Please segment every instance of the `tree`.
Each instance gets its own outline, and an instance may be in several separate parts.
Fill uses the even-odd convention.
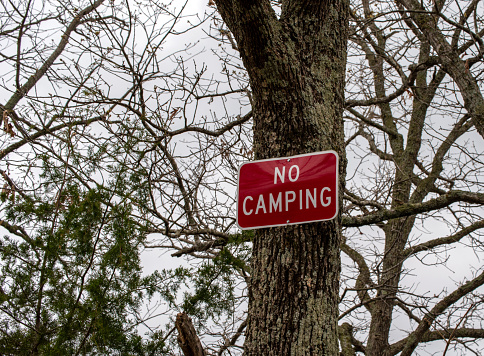
[[[283,1],[279,17],[268,1],[228,1],[218,0],[216,4],[222,17],[234,36],[250,81],[254,127],[254,154],[256,159],[287,156],[326,150],[335,150],[341,158],[340,189],[344,187],[345,172],[344,135],[342,115],[346,49],[348,4],[344,1]],[[246,355],[334,355],[338,353],[337,330],[338,300],[338,277],[340,269],[339,247],[341,239],[341,222],[337,219],[327,222],[258,230],[253,240],[248,317],[244,350]]]
[[[384,237],[384,246],[376,248],[377,254],[373,259],[374,273],[364,253],[344,244],[342,249],[358,267],[355,285],[360,305],[364,306],[371,317],[365,353],[373,355],[411,354],[419,344],[437,339],[447,340],[447,348],[454,337],[480,337],[482,330],[462,327],[462,322],[472,324],[470,315],[456,310],[479,305],[478,300],[458,306],[457,301],[473,292],[483,284],[483,273],[479,270],[460,286],[435,301],[422,295],[412,297],[412,288],[404,289],[402,280],[407,272],[405,267],[412,259],[429,251],[443,251],[447,246],[466,239],[474,242],[473,233],[482,227],[482,220],[473,213],[473,204],[482,205],[479,181],[480,169],[476,167],[477,179],[470,178],[463,172],[466,158],[453,159],[455,152],[463,149],[460,143],[474,125],[482,135],[480,109],[482,77],[471,67],[482,59],[482,47],[478,44],[483,34],[478,2],[473,2],[464,10],[458,2],[436,2],[427,8],[415,2],[397,1],[395,6],[363,1],[361,8],[355,7],[352,12],[356,30],[351,38],[356,50],[364,56],[369,68],[365,72],[372,84],[368,97],[361,100],[347,100],[349,118],[359,123],[352,139],[358,136],[366,139],[369,150],[381,160],[380,171],[392,166],[391,178],[358,189],[358,193],[348,190],[347,199],[366,216],[343,218],[343,225],[350,226],[377,225]],[[448,237],[439,237],[424,241],[415,238],[416,231],[433,219],[455,219]],[[416,326],[413,332],[390,345],[390,335],[397,309],[401,309]],[[465,155],[479,157],[479,149],[474,150],[471,143]],[[437,317],[452,308],[445,323]],[[433,121],[437,115],[447,116],[448,120]],[[452,164],[462,168],[461,172],[452,170]],[[467,59],[459,58],[467,51],[471,53]],[[460,88],[457,93],[452,86],[452,80]],[[355,105],[362,105],[366,110],[355,110]],[[448,214],[440,213],[441,208],[448,209]],[[476,138],[477,148],[483,142]],[[464,100],[464,105],[460,104],[459,94]],[[383,147],[379,142],[383,134]]]
[[[176,314],[183,311],[190,316],[208,354],[240,354],[243,342],[247,353],[308,354],[369,355],[480,353],[484,332],[481,325],[483,301],[482,241],[483,171],[482,156],[483,4],[479,1],[394,2],[362,1],[321,3],[301,1],[221,1],[211,2],[196,16],[186,16],[184,4],[168,6],[152,3],[59,3],[63,12],[26,1],[4,5],[0,41],[2,68],[9,68],[1,87],[3,129],[0,166],[5,184],[1,222],[7,236],[2,241],[2,266],[23,266],[21,261],[47,255],[58,261],[55,277],[62,281],[65,255],[50,253],[58,241],[70,241],[63,250],[71,259],[77,248],[75,235],[94,236],[99,231],[107,242],[96,256],[120,273],[123,265],[108,252],[117,250],[122,242],[129,253],[134,278],[127,289],[120,274],[115,274],[119,284],[111,286],[119,313],[110,313],[109,343],[100,343],[102,331],[86,340],[101,347],[95,351],[112,350],[143,353],[180,354],[174,330]],[[240,232],[235,225],[235,182],[238,164],[247,160],[324,150],[335,149],[341,158],[341,214],[332,222]],[[3,301],[14,296],[9,288],[27,285],[2,279],[2,323],[15,326],[1,341],[13,340],[14,330],[25,337],[44,335],[39,354],[56,345],[56,337],[33,327],[28,328],[9,316],[14,309]],[[142,279],[140,261],[132,256],[142,253],[148,251],[166,251],[191,263]],[[64,325],[56,314],[38,314],[48,332]],[[167,315],[167,329],[156,328],[149,319],[159,314]],[[138,324],[148,328],[154,340],[141,339],[134,330]],[[65,333],[76,350],[81,350],[82,336]],[[69,212],[82,212],[78,220],[94,222],[83,230]],[[39,296],[39,279],[33,271],[31,295]],[[141,305],[150,302],[159,308],[142,315]],[[308,302],[317,301],[323,290],[327,299],[308,310]],[[345,52],[347,57],[345,93],[342,82]],[[101,220],[93,208],[106,212],[108,219]],[[77,265],[80,272],[89,268],[82,259]],[[349,17],[349,32],[345,34],[345,12]],[[46,313],[55,311],[44,297]],[[166,266],[166,253],[156,262]],[[40,245],[28,244],[28,238],[38,240]],[[118,330],[131,330],[120,339]],[[122,299],[118,287],[128,292]],[[296,250],[311,258],[295,256]]]
[[[138,309],[145,290],[155,291],[163,281],[161,275],[142,278],[138,251],[144,233],[129,218],[129,207],[117,204],[111,209],[102,205],[101,192],[93,190],[83,193],[74,186],[67,185],[57,192],[57,198],[52,201],[33,200],[26,196],[8,204],[6,214],[10,222],[4,225],[15,238],[5,238],[0,245],[2,261],[2,334],[0,338],[0,347],[2,354],[15,355],[38,355],[110,353],[115,350],[127,354],[143,354],[143,342],[132,325],[138,321],[130,320],[131,312]],[[51,199],[48,193],[44,198]],[[33,225],[35,230],[29,231]]]
[[[173,13],[161,6],[150,7],[148,14],[167,21],[153,30],[147,21],[139,27],[141,14],[132,13],[128,3],[120,4],[98,2],[38,2],[32,1],[2,2],[0,37],[3,77],[1,114],[3,127],[0,172],[5,183],[1,192],[2,234],[9,233],[0,241],[0,353],[4,355],[119,354],[141,355],[166,353],[167,336],[159,330],[143,338],[137,329],[155,313],[143,306],[155,295],[165,295],[168,301],[186,275],[184,270],[160,271],[143,276],[140,256],[148,229],[129,202],[119,198],[126,180],[130,178],[124,167],[117,171],[121,144],[110,142],[122,121],[108,118],[117,107],[132,100],[137,88],[144,83],[143,76],[164,76],[156,67],[160,63],[152,51],[161,45],[179,18],[180,13]],[[136,43],[128,44],[140,30],[144,29],[149,46],[138,56]],[[114,88],[112,97],[110,80],[128,83],[121,92]],[[148,71],[151,65],[156,73]]]

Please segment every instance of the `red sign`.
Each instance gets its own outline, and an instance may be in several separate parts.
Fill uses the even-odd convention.
[[[249,229],[312,222],[333,219],[338,213],[338,157],[336,152],[332,151],[321,152],[290,157],[264,160],[245,163],[239,167],[238,178],[237,213],[237,223],[241,229]]]

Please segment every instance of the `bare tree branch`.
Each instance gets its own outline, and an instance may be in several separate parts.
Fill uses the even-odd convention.
[[[414,332],[411,333],[405,340],[405,344],[402,350],[401,356],[410,356],[417,346],[419,342],[421,342],[425,334],[432,325],[436,318],[440,315],[449,307],[461,298],[484,284],[484,271],[481,274],[461,286],[449,295],[445,297],[432,308],[431,311],[426,314]],[[475,333],[482,336],[484,333],[482,331]],[[471,335],[470,331],[467,335]],[[398,351],[393,353],[394,354],[398,353]]]

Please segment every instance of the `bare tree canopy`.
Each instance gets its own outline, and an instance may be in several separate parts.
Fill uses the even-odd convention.
[[[0,3],[0,117],[0,171],[2,182],[0,210],[0,355],[92,354],[175,355],[194,351],[211,355],[386,355],[480,355],[483,348],[484,271],[482,267],[484,215],[484,3],[478,0],[394,1],[219,0],[202,3],[190,0],[173,2],[88,0],[70,1],[15,0]],[[337,151],[340,157],[340,214],[332,221],[244,231],[235,226],[237,169],[242,162],[327,150]],[[177,342],[181,331],[190,346]]]

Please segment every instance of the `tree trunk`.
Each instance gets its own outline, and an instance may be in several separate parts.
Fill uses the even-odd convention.
[[[237,41],[241,56],[248,73],[253,94],[254,130],[254,150],[256,159],[279,157],[328,150],[335,150],[340,156],[340,192],[342,189],[345,175],[344,136],[342,117],[346,55],[348,5],[346,1],[283,1],[279,20],[268,1],[218,0],[216,5]],[[254,238],[245,351],[245,355],[338,355],[337,321],[338,313],[341,227],[339,218],[330,221],[257,230]]]
[[[177,341],[185,356],[204,356],[206,355],[201,343],[196,333],[196,331],[191,320],[186,313],[179,313],[176,318],[175,326],[178,332],[178,336]]]

